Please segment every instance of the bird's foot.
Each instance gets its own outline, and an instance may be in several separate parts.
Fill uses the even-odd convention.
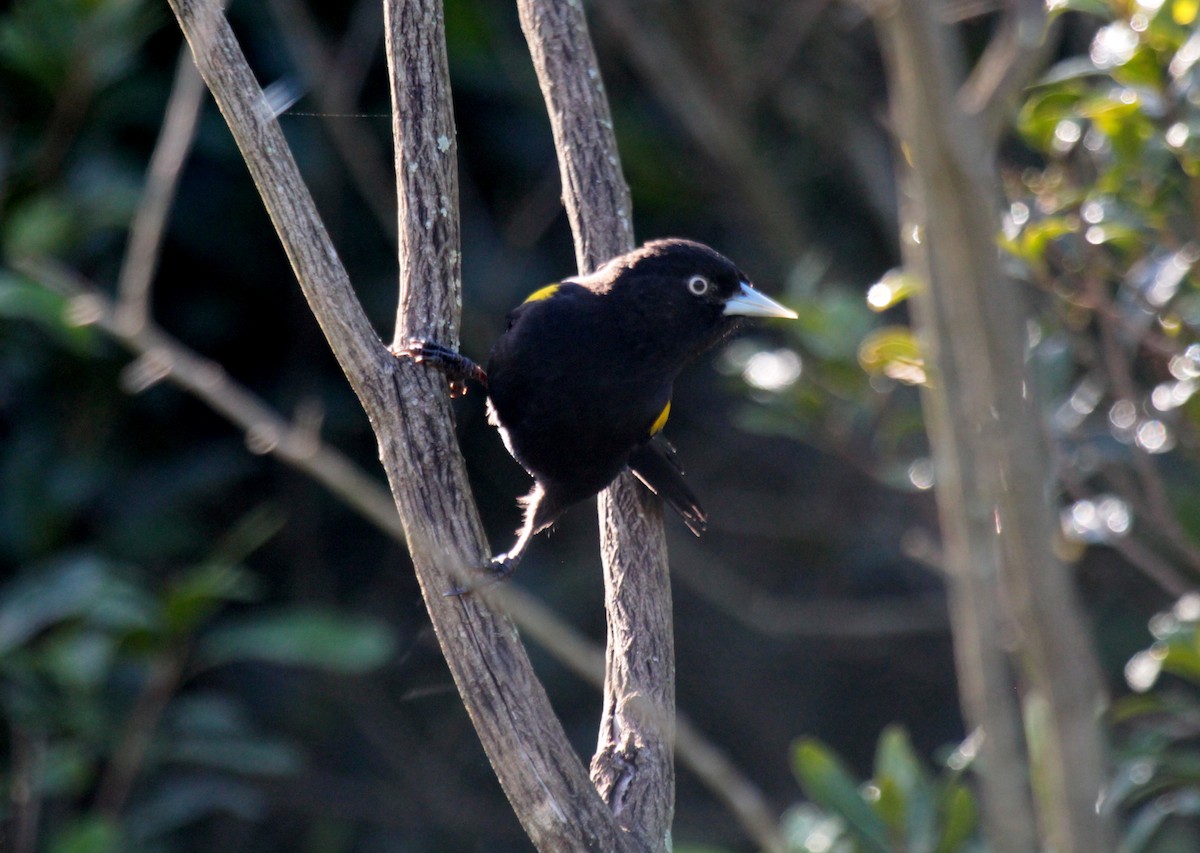
[[[466,395],[468,389],[468,382],[472,380],[487,388],[487,373],[477,364],[457,351],[436,342],[418,339],[413,339],[402,345],[394,345],[388,349],[395,356],[401,358],[409,358],[418,363],[428,362],[442,371],[448,378],[451,397]]]
[[[456,587],[445,593],[445,597],[458,597],[504,581],[512,575],[520,560],[520,555],[514,555],[510,552],[494,556],[483,569],[487,574],[483,577]]]

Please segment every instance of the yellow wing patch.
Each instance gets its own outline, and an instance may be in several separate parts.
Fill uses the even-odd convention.
[[[526,303],[538,301],[550,298],[559,289],[560,285],[556,283],[540,288],[529,295],[524,301]]]
[[[669,418],[671,407],[669,400],[663,409],[651,426],[650,431],[650,435],[655,435],[663,429]]]

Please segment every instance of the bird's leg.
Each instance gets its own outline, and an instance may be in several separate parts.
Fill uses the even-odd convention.
[[[402,345],[393,345],[389,351],[397,357],[411,358],[418,363],[427,362],[437,367],[446,375],[449,381],[451,397],[465,395],[468,389],[468,381],[472,380],[487,388],[487,376],[483,368],[462,354],[450,348],[432,341],[413,339]]]
[[[545,492],[540,484],[535,484],[530,494],[520,500],[525,507],[525,518],[514,545],[509,551],[496,555],[483,568],[488,573],[486,577],[457,587],[445,594],[448,596],[459,596],[505,580],[512,575],[527,550],[532,537],[551,523],[560,510],[554,509],[550,502],[544,502]]]

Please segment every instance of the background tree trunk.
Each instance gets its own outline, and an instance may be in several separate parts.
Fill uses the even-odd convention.
[[[984,806],[989,838],[995,850],[1022,853],[1037,849],[1088,853],[1112,849],[1111,830],[1096,805],[1106,777],[1098,715],[1103,700],[1097,669],[1068,571],[1052,552],[1054,475],[1034,395],[1025,370],[1026,318],[1018,285],[1004,277],[999,264],[995,135],[980,112],[970,113],[958,106],[963,69],[947,28],[937,21],[935,3],[882,3],[876,13],[891,88],[892,114],[901,151],[902,245],[905,266],[921,283],[914,300],[915,326],[927,374],[922,400],[935,462],[937,495],[946,563],[951,581],[951,607],[961,694],[970,725],[982,731]],[[1040,819],[1040,840],[1028,818],[1033,802]],[[1018,705],[1013,673],[1025,690]]]

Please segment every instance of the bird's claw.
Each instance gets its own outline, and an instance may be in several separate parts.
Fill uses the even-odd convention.
[[[483,571],[487,572],[486,576],[455,587],[445,593],[444,597],[458,597],[504,581],[512,575],[515,570],[519,560],[507,554],[501,554],[491,559],[487,565],[483,567]]]
[[[401,358],[409,358],[418,363],[429,362],[439,368],[447,376],[451,397],[463,396],[467,394],[470,380],[477,381],[486,388],[487,378],[483,369],[460,353],[444,345],[431,341],[420,339],[413,339],[401,345],[393,345],[388,350],[395,356]]]

